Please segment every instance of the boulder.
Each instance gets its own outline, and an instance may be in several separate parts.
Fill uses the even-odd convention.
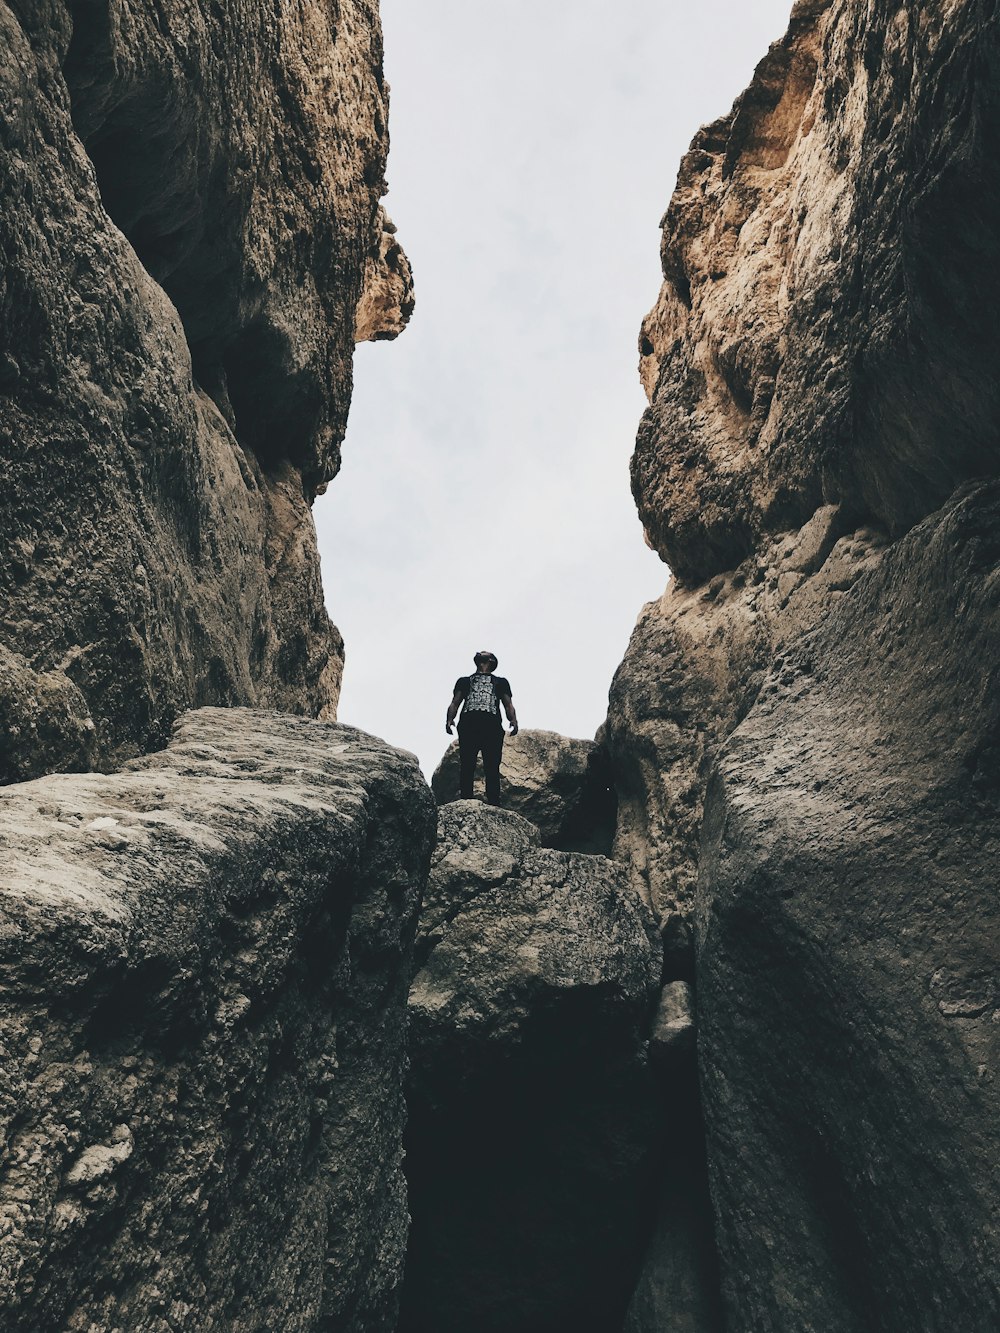
[[[434,921],[421,947],[423,961],[410,990],[410,1067],[406,1166],[412,1219],[401,1330],[444,1333],[611,1329],[620,1325],[649,1227],[655,1144],[663,1107],[646,1054],[646,1036],[661,984],[661,945],[648,911],[629,891],[617,866],[603,858],[537,848],[533,827],[510,812],[463,801],[441,808],[438,848],[428,890]]]
[[[381,206],[388,135],[379,20],[375,0],[345,0],[332,8],[238,6],[26,0],[0,9],[0,255],[0,714],[19,718],[16,729],[0,723],[0,776],[9,781],[68,766],[109,766],[167,743],[173,719],[188,706],[245,704],[329,717],[335,714],[343,661],[343,644],[324,608],[311,503],[338,469],[349,403],[355,337],[393,336],[413,308],[409,268]],[[24,759],[24,728],[40,718],[33,760]],[[22,662],[11,676],[2,667],[9,654]]]
[[[597,854],[609,854],[614,834],[616,804],[606,752],[601,744],[542,730],[522,730],[515,736],[505,738],[501,768],[502,804],[539,827],[543,846]],[[456,741],[447,750],[432,778],[432,788],[440,805],[458,799],[460,792],[459,749]],[[477,790],[483,790],[482,760],[477,766]]]
[[[0,1323],[7,1333],[94,1329],[154,1333],[170,1328],[385,1330],[395,1326],[408,1215],[401,1166],[406,995],[414,924],[434,830],[434,803],[413,758],[351,728],[254,711],[205,709],[185,716],[168,748],[112,776],[59,774],[0,791],[3,860],[0,864],[0,1141]]]

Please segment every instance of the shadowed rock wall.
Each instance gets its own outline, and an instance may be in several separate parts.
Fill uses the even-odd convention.
[[[343,643],[324,612],[310,504],[337,470],[350,397],[353,340],[395,335],[413,308],[409,269],[383,211],[387,105],[377,8],[370,0],[346,0],[333,6],[150,6],[97,0],[52,4],[0,3],[0,390],[0,782],[59,768],[108,764],[165,743],[176,713],[191,705],[248,703],[332,717],[339,692]]]
[[[994,879],[1000,826],[1000,702],[996,666],[1000,644],[1000,489],[993,483],[963,492],[901,540],[831,613],[822,628],[798,641],[774,665],[754,708],[723,750],[709,789],[698,907],[699,1022],[710,1162],[731,1327],[844,1331],[965,1329],[982,1333],[1000,1326],[1000,1134],[994,1089],[1000,1073],[1000,923]]]
[[[329,1328],[380,1333],[395,1326],[408,1220],[401,1161],[406,994],[415,921],[434,832],[435,805],[413,758],[351,728],[246,710],[207,709],[188,715],[167,750],[112,775],[55,775],[0,791],[4,854],[0,877],[0,1030],[4,1052],[0,1072],[0,1305],[4,1330],[235,1328],[258,1330]]]

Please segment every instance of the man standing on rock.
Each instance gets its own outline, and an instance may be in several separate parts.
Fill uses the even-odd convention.
[[[458,725],[460,756],[460,795],[463,800],[473,796],[476,761],[480,751],[483,757],[487,802],[498,806],[500,802],[500,764],[504,735],[500,712],[501,703],[509,721],[511,736],[518,733],[518,724],[512,700],[510,684],[505,678],[493,676],[499,661],[492,652],[480,651],[473,656],[477,671],[469,677],[460,677],[455,685],[452,699],[447,711],[446,730],[450,736],[460,706],[463,710]]]

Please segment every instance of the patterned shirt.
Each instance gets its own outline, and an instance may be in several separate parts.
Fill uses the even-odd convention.
[[[477,672],[470,676],[459,678],[455,686],[455,692],[463,695],[464,703],[462,713],[463,717],[471,713],[476,713],[495,716],[499,721],[499,699],[501,695],[510,695],[510,685],[506,679],[488,674]]]

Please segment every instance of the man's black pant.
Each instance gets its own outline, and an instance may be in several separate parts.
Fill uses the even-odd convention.
[[[500,765],[504,733],[499,717],[491,713],[473,713],[463,714],[458,724],[460,752],[460,792],[462,800],[473,797],[476,764],[478,755],[482,751],[487,803],[500,804]]]

